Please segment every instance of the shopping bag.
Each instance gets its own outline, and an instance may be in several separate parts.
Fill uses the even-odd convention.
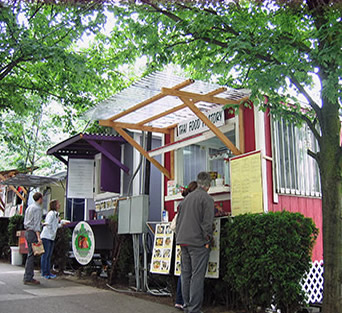
[[[37,243],[32,243],[32,247],[33,253],[35,256],[38,256],[44,253],[45,252],[44,247],[42,243],[41,244]]]

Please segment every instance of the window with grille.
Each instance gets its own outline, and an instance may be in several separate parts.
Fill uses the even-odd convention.
[[[308,149],[314,152],[318,152],[318,143],[310,129],[305,125],[300,128],[281,119],[277,120],[273,118],[272,123],[273,162],[274,178],[277,193],[302,195],[307,196],[321,196],[321,191],[319,171],[318,166],[315,160],[306,153]]]

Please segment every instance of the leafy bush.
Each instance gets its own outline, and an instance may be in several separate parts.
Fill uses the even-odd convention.
[[[8,234],[8,227],[9,219],[7,218],[0,218],[0,258],[2,257],[5,251],[3,250],[7,250],[9,249],[8,242],[9,241]]]
[[[311,252],[318,234],[318,230],[310,218],[305,218],[302,214],[283,211],[274,213],[262,214],[248,214],[236,216],[231,223],[227,223],[222,227],[221,240],[224,258],[221,263],[226,263],[225,268],[224,279],[240,296],[242,301],[249,312],[256,312],[258,307],[269,308],[273,305],[284,313],[294,313],[306,299],[300,283],[305,273],[309,271],[311,264]]]
[[[109,284],[113,284],[116,282],[126,282],[128,277],[128,273],[134,273],[134,257],[133,250],[132,235],[118,235],[118,219],[117,215],[109,216],[109,226],[111,230],[113,237],[113,247],[111,255],[112,260],[111,264],[112,264],[109,277]]]
[[[57,267],[59,272],[63,272],[66,267],[66,265],[68,258],[68,253],[70,249],[70,245],[71,239],[72,234],[70,229],[66,227],[61,227],[63,228],[58,228],[55,240],[54,250],[52,255],[51,262],[53,264]]]
[[[18,242],[17,231],[25,229],[23,224],[24,220],[24,216],[16,214],[9,219],[8,230],[8,235],[9,245],[12,246],[17,246],[18,244]]]

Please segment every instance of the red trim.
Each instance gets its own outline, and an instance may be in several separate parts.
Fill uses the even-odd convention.
[[[243,110],[244,124],[244,134],[245,148],[245,152],[250,152],[255,150],[256,149],[255,138],[255,126],[254,107],[252,103],[250,108],[245,106]]]
[[[248,156],[256,154],[262,152],[259,150],[250,152],[240,155],[236,156],[231,158],[230,160],[234,160],[242,158]]]

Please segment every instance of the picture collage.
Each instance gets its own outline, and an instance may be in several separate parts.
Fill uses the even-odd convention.
[[[161,223],[156,225],[156,228],[154,242],[154,247],[152,256],[151,267],[150,272],[160,274],[169,274],[170,270],[171,261],[172,255],[173,243],[174,233],[172,232],[170,227],[171,223]]]

